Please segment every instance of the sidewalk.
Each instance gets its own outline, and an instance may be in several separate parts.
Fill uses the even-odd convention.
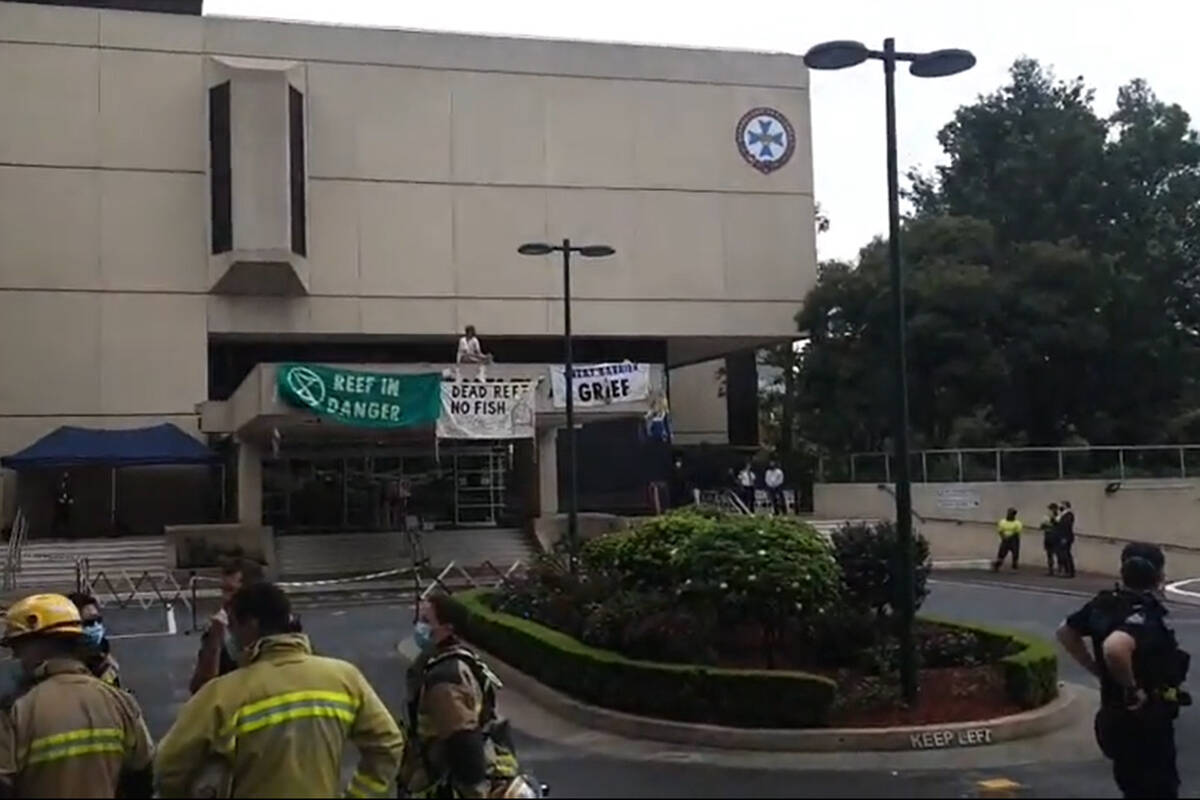
[[[997,572],[986,569],[955,569],[939,570],[931,575],[931,581],[985,584],[1014,588],[1019,588],[1059,594],[1091,596],[1100,591],[1113,588],[1118,580],[1111,576],[1079,572],[1073,579],[1047,575],[1044,569],[1030,566],[1015,571],[1006,567]]]

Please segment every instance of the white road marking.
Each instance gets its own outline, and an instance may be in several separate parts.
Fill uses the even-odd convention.
[[[1200,578],[1187,578],[1182,580],[1171,583],[1166,586],[1166,592],[1168,595],[1173,594],[1195,599],[1200,599],[1200,591],[1194,591],[1189,589],[1181,588],[1187,585],[1200,583]]]

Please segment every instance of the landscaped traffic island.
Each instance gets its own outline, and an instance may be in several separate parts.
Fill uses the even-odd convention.
[[[808,525],[793,520],[690,511],[655,518],[628,532],[609,535],[586,544],[575,576],[553,557],[541,560],[521,579],[496,590],[480,590],[456,595],[454,623],[464,637],[541,683],[590,706],[668,720],[745,728],[892,727],[1001,718],[1050,703],[1057,695],[1057,661],[1050,643],[1013,632],[924,618],[917,625],[920,700],[909,708],[900,699],[894,613],[898,545],[891,525],[848,527],[836,533],[829,544]],[[927,546],[917,539],[915,583],[918,602],[924,598],[928,564]],[[971,745],[986,744],[983,733],[963,732]],[[960,742],[929,742],[929,747],[960,746]]]

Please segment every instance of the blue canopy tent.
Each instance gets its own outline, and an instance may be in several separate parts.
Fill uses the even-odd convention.
[[[219,457],[207,447],[171,423],[132,429],[91,429],[69,426],[60,427],[19,452],[0,458],[0,466],[20,471],[43,469],[66,469],[74,467],[107,467],[111,469],[111,518],[115,525],[116,503],[116,469],[130,466],[207,464],[218,461]]]

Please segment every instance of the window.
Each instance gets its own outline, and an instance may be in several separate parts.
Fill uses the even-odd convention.
[[[226,81],[209,89],[210,190],[211,196],[211,253],[216,254],[232,251],[233,241],[230,108],[230,83]]]
[[[291,205],[291,251],[301,256],[307,256],[306,235],[306,190],[304,116],[303,110],[304,96],[294,87],[289,86],[290,193]]]

